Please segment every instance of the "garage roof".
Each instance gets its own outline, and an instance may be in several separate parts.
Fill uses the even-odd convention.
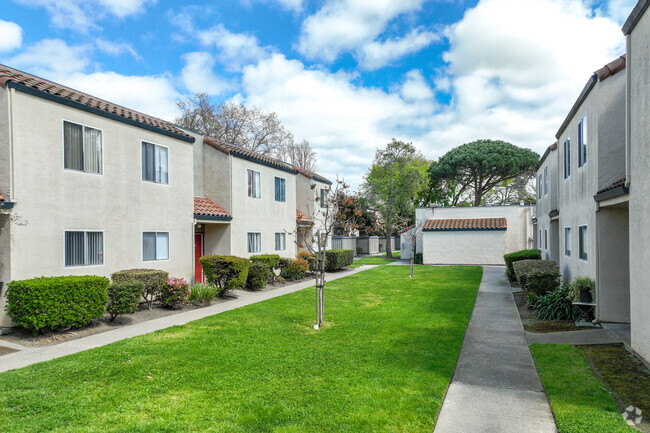
[[[502,218],[483,218],[461,219],[430,219],[426,221],[423,231],[451,231],[502,230],[507,230],[507,223],[506,218],[500,217]]]

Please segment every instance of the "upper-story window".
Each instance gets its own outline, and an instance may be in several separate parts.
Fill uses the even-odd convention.
[[[141,145],[142,159],[142,180],[147,181],[164,184],[169,184],[168,173],[168,148],[166,147],[146,142],[143,141]]]
[[[538,179],[538,198],[541,199],[542,195],[542,174],[539,174]]]
[[[247,169],[247,193],[248,197],[255,198],[261,198],[261,191],[260,172],[249,169]]]
[[[285,178],[275,177],[275,201],[281,202],[285,202],[286,200],[285,183]]]
[[[321,188],[320,191],[320,207],[322,208],[326,208],[327,206],[327,198],[328,196],[327,191],[325,188]]]
[[[569,177],[571,172],[570,161],[570,140],[571,139],[567,138],[564,143],[564,177],[565,179]]]
[[[581,120],[578,127],[578,164],[581,168],[587,161],[587,116],[585,115]]]
[[[64,140],[64,168],[66,169],[82,171],[88,173],[103,174],[102,159],[102,131],[98,129],[93,128],[82,125],[64,121],[63,142]]]
[[[544,169],[544,195],[547,195],[548,193],[548,167],[547,165]]]

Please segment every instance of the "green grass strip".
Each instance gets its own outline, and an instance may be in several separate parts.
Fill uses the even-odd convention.
[[[320,331],[313,330],[315,311],[315,289],[307,289],[204,319],[55,360],[0,374],[0,431],[5,432],[405,432],[431,432],[457,360],[482,273],[479,267],[422,267],[409,279],[407,267],[383,266],[326,284],[326,326]]]
[[[589,367],[587,359],[583,352],[569,345],[543,344],[532,344],[530,348],[555,417],[559,433],[602,433],[637,432],[626,424],[614,400],[605,387],[593,374]]]

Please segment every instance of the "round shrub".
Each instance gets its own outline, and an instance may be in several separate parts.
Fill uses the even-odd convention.
[[[44,277],[25,280],[16,280],[9,283],[6,294],[7,299],[6,310],[8,315],[19,325],[35,333],[62,327],[83,327],[94,319],[102,317],[105,311],[109,282],[107,278],[95,276],[63,276],[61,277]]]
[[[304,260],[308,262],[310,271],[316,271],[317,269],[317,262],[316,257],[315,255],[305,251],[301,251],[297,254],[297,258],[303,259]]]
[[[149,309],[151,309],[154,300],[158,298],[169,277],[168,273],[160,270],[146,269],[133,269],[129,270],[124,270],[116,272],[111,275],[111,279],[113,283],[121,283],[137,281],[143,283],[144,287],[142,295],[148,305]]]
[[[226,291],[244,288],[246,283],[249,269],[251,264],[250,260],[233,256],[223,256],[213,255],[200,258],[200,262],[207,282],[217,287],[217,294],[222,297]]]
[[[134,313],[137,309],[145,286],[140,282],[133,282],[113,284],[108,288],[108,302],[106,310],[110,315],[110,321],[113,321],[119,315]]]
[[[309,263],[303,259],[297,258],[299,259],[292,260],[290,264],[287,268],[283,269],[281,276],[286,279],[300,280],[304,276],[305,272],[309,269]]]
[[[262,255],[254,255],[249,258],[252,263],[257,262],[262,262],[266,264],[269,268],[271,270],[275,269],[279,267],[280,260],[280,256],[276,254],[266,254]]]
[[[279,269],[282,274],[282,271],[290,266],[293,259],[289,258],[285,258],[281,257],[279,261]]]
[[[189,294],[190,289],[188,282],[181,278],[173,278],[168,279],[160,294],[160,300],[163,306],[174,309],[180,308],[185,302]]]
[[[537,249],[531,249],[529,250],[521,250],[516,252],[510,253],[504,255],[504,259],[506,266],[506,272],[507,276],[510,281],[515,281],[516,277],[512,264],[517,261],[530,259],[533,260],[541,260],[541,250]]]
[[[267,285],[269,278],[270,272],[270,268],[265,262],[261,261],[255,261],[251,263],[249,270],[246,284],[246,288],[250,290],[258,290],[263,288]]]
[[[354,260],[354,251],[347,249],[334,249],[326,251],[325,256],[325,270],[329,272],[339,270],[351,265]]]
[[[512,264],[516,278],[522,289],[526,292],[534,293],[538,295],[544,295],[553,291],[559,287],[559,282],[561,274],[558,266],[555,261],[527,259],[517,261]]]

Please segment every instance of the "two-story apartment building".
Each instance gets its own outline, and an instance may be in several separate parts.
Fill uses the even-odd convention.
[[[0,211],[0,281],[5,284],[12,280],[54,275],[93,275],[107,276],[118,270],[128,268],[158,268],[178,277],[191,278],[193,219],[192,149],[194,138],[174,125],[51,82],[0,65],[0,192],[4,199]],[[4,312],[5,297],[0,296],[0,326],[9,326],[10,322]]]
[[[557,179],[558,166],[557,159],[557,142],[549,146],[541,158],[536,170],[537,188],[537,196],[535,214],[533,221],[535,222],[534,231],[535,247],[541,250],[543,258],[559,262],[559,217],[557,195],[558,184]]]
[[[316,240],[316,235],[319,231],[325,233],[325,219],[329,218],[332,222],[331,215],[328,215],[328,210],[332,211],[330,204],[330,195],[332,192],[332,182],[325,178],[313,172],[296,167],[294,167],[298,174],[296,178],[296,222],[299,227],[301,226],[306,228],[306,230],[301,230],[298,237],[298,249],[301,251],[313,251],[317,250]],[[329,250],[331,246],[331,234],[326,240],[326,246]]]

